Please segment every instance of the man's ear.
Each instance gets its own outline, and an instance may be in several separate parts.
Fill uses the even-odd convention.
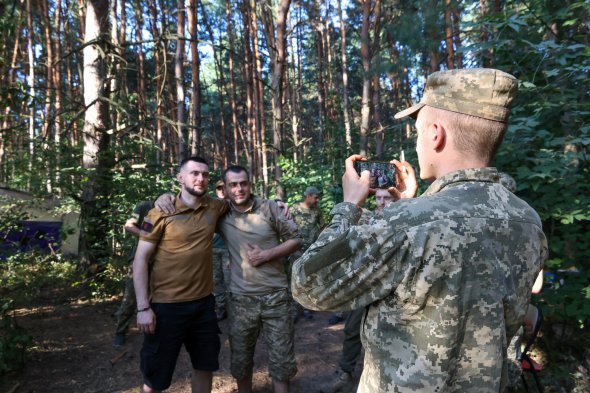
[[[447,140],[447,133],[445,127],[441,123],[435,122],[431,125],[432,129],[431,140],[433,144],[433,148],[438,152],[442,151],[445,148]]]
[[[182,172],[178,172],[177,175],[177,180],[180,181],[178,182],[182,184],[183,182],[183,177]]]

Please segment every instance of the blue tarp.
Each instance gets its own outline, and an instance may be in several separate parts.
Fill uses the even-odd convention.
[[[19,252],[25,252],[34,249],[49,253],[51,250],[58,251],[61,243],[60,233],[62,222],[58,221],[24,221],[20,230],[11,230],[8,234],[0,233],[0,260]]]

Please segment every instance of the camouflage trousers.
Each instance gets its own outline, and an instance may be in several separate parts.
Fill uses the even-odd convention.
[[[258,336],[262,336],[268,350],[269,366],[269,373],[272,378],[279,381],[288,381],[296,375],[297,371],[294,352],[294,325],[290,314],[291,296],[287,289],[261,295],[240,295],[229,293],[229,335],[231,354],[230,369],[233,377],[240,380],[252,374],[254,352]]]
[[[125,334],[128,330],[131,323],[135,318],[136,312],[136,298],[132,276],[131,275],[126,278],[125,282],[125,286],[123,298],[118,310],[114,313],[117,321],[116,334]]]
[[[226,307],[226,294],[229,288],[230,276],[229,254],[227,249],[223,248],[213,248],[213,269],[214,287],[213,294],[215,298],[216,310],[225,309]]]

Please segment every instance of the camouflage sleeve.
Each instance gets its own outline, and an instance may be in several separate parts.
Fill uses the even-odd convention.
[[[293,266],[292,287],[293,296],[304,307],[317,310],[354,310],[368,305],[389,295],[397,286],[406,271],[411,268],[401,263],[407,253],[409,245],[405,230],[397,233],[387,220],[376,220],[370,225],[354,225],[361,218],[362,210],[352,203],[341,203],[332,210],[332,221],[316,241]]]
[[[366,225],[371,223],[374,218],[374,213],[367,209],[362,208],[362,213],[358,223],[360,225]]]
[[[282,242],[292,239],[297,240],[301,242],[302,239],[299,233],[299,229],[294,220],[290,219],[286,219],[280,210],[277,204],[273,201],[269,201],[269,210],[272,215],[275,222],[275,226],[276,230],[279,235]]]

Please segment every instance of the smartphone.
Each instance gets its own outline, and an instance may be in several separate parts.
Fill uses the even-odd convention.
[[[378,161],[372,161],[355,161],[354,164],[356,172],[360,175],[362,171],[366,170],[370,172],[370,181],[369,188],[387,188],[396,186],[396,168],[394,164],[388,162]]]

